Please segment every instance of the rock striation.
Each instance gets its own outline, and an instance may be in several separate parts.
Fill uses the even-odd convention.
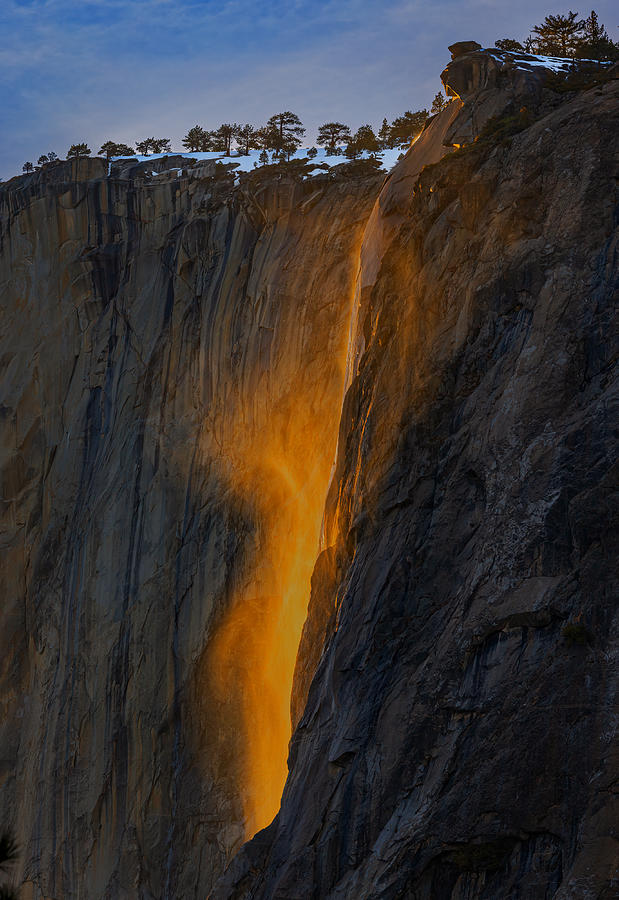
[[[433,120],[389,176],[243,179],[169,159],[152,169],[129,159],[110,171],[101,159],[60,163],[0,188],[0,518],[2,615],[0,685],[0,813],[22,846],[18,874],[24,899],[125,898],[469,900],[611,900],[617,888],[616,721],[618,629],[616,296],[618,255],[613,142],[618,125],[617,81],[557,96],[538,75],[528,115],[517,117],[532,82],[516,63],[468,42],[456,46],[444,77],[458,98]],[[302,627],[290,702],[294,726],[281,808],[269,826],[242,844],[269,816],[255,803],[258,790],[272,793],[269,738],[280,708],[271,688],[280,675],[281,635]]]
[[[338,430],[350,314],[362,231],[384,176],[339,181],[286,179],[236,188],[225,178],[178,177],[161,181],[142,170],[107,177],[107,164],[99,159],[59,164],[13,181],[0,192],[1,748],[0,808],[3,826],[13,825],[21,850],[18,873],[24,898],[203,897],[233,851],[254,831],[246,756],[265,752],[244,728],[242,666],[259,667],[272,601],[283,595],[289,559],[305,543],[308,568],[301,627]],[[208,651],[229,609],[244,608],[245,634],[234,633],[233,658],[219,658],[215,667]],[[289,696],[283,697],[288,732],[279,751],[284,772],[289,731]]]

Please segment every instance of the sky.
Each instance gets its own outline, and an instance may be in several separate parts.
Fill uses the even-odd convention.
[[[0,0],[0,181],[20,172],[23,163],[51,150],[64,157],[71,143],[86,141],[95,154],[105,139],[132,144],[146,136],[169,137],[175,150],[189,127],[197,123],[210,130],[227,121],[262,125],[270,115],[285,109],[297,112],[307,129],[307,146],[313,143],[318,125],[326,121],[339,120],[355,129],[364,122],[379,127],[382,119],[429,106],[440,87],[439,74],[450,59],[447,45],[459,40],[475,40],[488,47],[499,37],[523,38],[548,13],[567,12],[568,4],[503,0],[245,0]],[[594,6],[611,37],[618,38],[614,1],[604,0]]]

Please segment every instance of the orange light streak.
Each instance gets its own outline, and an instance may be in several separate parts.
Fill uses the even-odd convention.
[[[198,677],[208,710],[205,737],[214,763],[210,777],[226,783],[226,796],[242,801],[245,840],[270,823],[277,813],[287,774],[288,746],[291,734],[291,695],[295,663],[310,596],[311,577],[319,550],[324,504],[333,468],[344,387],[355,287],[359,270],[363,221],[344,232],[346,248],[335,275],[327,271],[309,286],[300,269],[292,277],[300,279],[293,300],[283,306],[272,334],[270,364],[257,384],[249,369],[246,382],[251,385],[233,418],[225,418],[226,434],[220,446],[226,470],[223,476],[245,520],[251,520],[236,578],[235,595],[226,601],[227,609],[209,643]],[[326,242],[330,221],[325,221],[321,232]]]
[[[297,400],[282,431],[274,426],[247,450],[247,455],[238,469],[244,474],[234,489],[256,504],[257,538],[256,559],[249,561],[250,579],[231,605],[210,645],[208,682],[215,685],[227,708],[221,715],[236,715],[243,745],[239,776],[247,839],[270,822],[277,813],[287,773],[287,750],[291,732],[290,699],[295,663],[310,594],[310,580],[319,548],[324,503],[332,466],[344,370],[343,358],[338,389],[330,400],[331,414],[320,422],[310,404]]]

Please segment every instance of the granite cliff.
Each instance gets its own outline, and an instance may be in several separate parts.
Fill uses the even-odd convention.
[[[389,176],[233,180],[206,172],[111,171],[98,160],[59,165],[0,187],[0,472],[2,487],[0,810],[22,847],[18,873],[24,898],[346,898],[610,898],[617,885],[616,743],[617,689],[616,392],[613,304],[617,288],[616,171],[617,81],[557,95],[535,65],[460,44],[443,77],[457,98],[425,131]],[[290,699],[294,727],[281,806],[271,825],[241,844],[274,815],[283,781]]]

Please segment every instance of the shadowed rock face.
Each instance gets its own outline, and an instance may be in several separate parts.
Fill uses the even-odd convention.
[[[246,838],[244,739],[239,697],[227,690],[225,716],[209,674],[208,643],[224,614],[248,592],[259,617],[264,615],[263,595],[276,590],[277,543],[300,526],[285,483],[318,471],[318,514],[310,567],[316,554],[321,513],[337,437],[348,330],[361,234],[383,177],[321,185],[283,180],[259,189],[234,190],[220,181],[109,180],[102,160],[79,160],[15,180],[0,194],[0,376],[2,528],[1,741],[0,822],[17,830],[24,897],[203,897],[228,857]],[[260,638],[260,621],[254,617],[238,665],[246,663],[248,642]],[[230,663],[225,678],[237,677]],[[311,434],[298,434],[310,422]]]
[[[613,155],[619,105],[617,82],[575,97],[504,144],[457,153],[415,175],[453,125],[453,110],[435,119],[385,185],[365,232],[347,392],[340,424],[337,463],[325,511],[325,548],[315,569],[309,613],[299,654],[293,704],[299,718],[291,743],[287,784],[278,818],[239,854],[212,895],[216,898],[414,898],[418,900],[615,897],[617,885],[617,808],[611,788],[617,777],[616,719],[618,632],[616,410],[617,231],[614,216]]]

